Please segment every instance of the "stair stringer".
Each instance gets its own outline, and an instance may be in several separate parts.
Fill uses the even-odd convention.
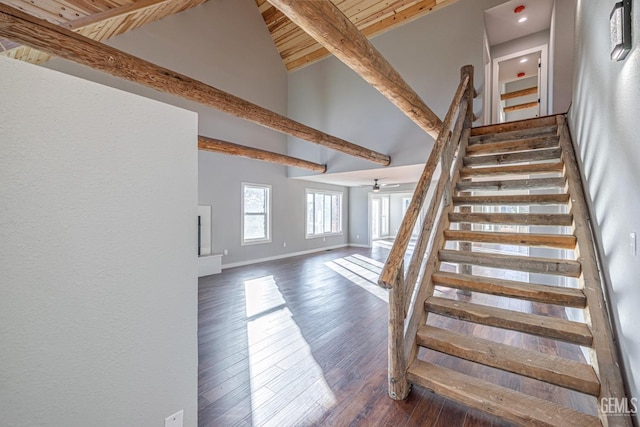
[[[597,259],[593,243],[594,242],[589,225],[589,213],[574,148],[564,116],[558,115],[558,133],[560,137],[560,145],[563,150],[563,157],[570,199],[570,212],[574,217],[573,231],[577,238],[576,257],[582,266],[582,272],[579,281],[587,300],[587,306],[585,310],[585,322],[592,332],[593,338],[593,343],[589,350],[592,365],[600,381],[601,386],[598,401],[602,405],[603,399],[615,398],[620,402],[626,397],[617,350],[612,333],[613,325],[610,320],[604,296],[604,290],[597,264]],[[603,414],[601,410],[600,417],[604,426],[631,426],[631,417],[612,414]]]

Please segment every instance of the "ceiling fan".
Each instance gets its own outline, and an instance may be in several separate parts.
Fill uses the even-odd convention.
[[[379,179],[374,179],[374,183],[372,187],[372,191],[377,193],[378,192],[384,187],[385,188],[390,188],[399,187],[400,184],[381,184],[377,181],[379,181]],[[367,186],[362,186],[365,187]]]

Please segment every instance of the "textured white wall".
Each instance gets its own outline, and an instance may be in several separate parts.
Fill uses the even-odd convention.
[[[640,133],[640,36],[640,10],[635,3],[632,12],[633,50],[624,62],[610,62],[609,15],[614,2],[579,0],[576,21],[577,44],[573,101],[569,116],[572,133],[576,143],[586,179],[600,251],[603,261],[603,269],[606,277],[624,364],[632,396],[640,399],[640,335],[638,307],[640,300],[640,256],[630,254],[629,233],[640,232],[640,149],[638,137]]]
[[[0,183],[0,399],[2,426],[162,426],[166,417],[183,408],[185,412],[185,427],[197,425],[197,229],[197,154],[196,150],[197,116],[187,111],[28,64],[0,57]]]

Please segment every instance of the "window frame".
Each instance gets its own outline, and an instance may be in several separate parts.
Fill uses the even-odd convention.
[[[304,205],[304,218],[305,238],[308,239],[320,238],[343,235],[343,209],[344,193],[339,191],[325,190],[306,188],[305,190]],[[339,232],[325,232],[314,234],[309,234],[308,226],[309,224],[308,220],[309,218],[308,205],[307,201],[310,194],[313,194],[314,205],[313,214],[313,220],[314,228],[315,230],[316,218],[316,212],[315,205],[316,195],[320,194],[324,197],[329,196],[339,196],[339,213],[338,211],[339,218],[337,223],[339,227]],[[333,223],[333,209],[331,213]]]
[[[272,186],[268,184],[263,184],[248,182],[241,182],[241,246],[254,245],[258,244],[271,243],[272,241],[272,226],[271,222],[272,210]],[[263,214],[255,214],[258,215],[265,215],[266,234],[266,238],[248,239],[245,238],[245,218],[246,214],[245,209],[245,191],[246,187],[263,189],[267,190],[266,193],[267,201],[265,207],[267,211]]]

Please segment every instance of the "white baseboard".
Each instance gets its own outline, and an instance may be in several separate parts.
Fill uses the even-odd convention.
[[[359,244],[349,243],[348,246],[351,247],[366,248],[370,248],[370,246],[366,244]]]
[[[354,246],[349,244],[341,244],[337,245],[329,246],[318,248],[302,251],[294,252],[268,257],[245,261],[236,262],[234,263],[222,264],[222,269],[225,269],[243,266],[258,263],[286,258],[320,252],[332,249],[345,248],[343,247]]]

